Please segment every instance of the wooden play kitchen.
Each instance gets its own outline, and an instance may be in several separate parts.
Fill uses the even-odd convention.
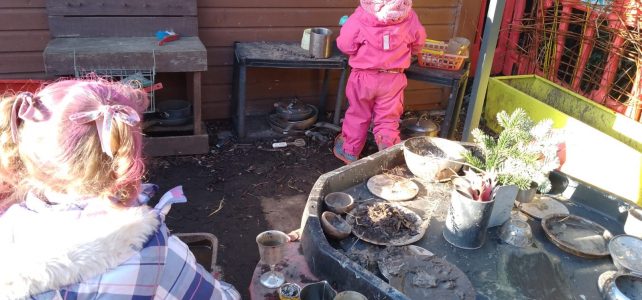
[[[189,118],[183,116],[176,120],[161,120],[160,124],[156,124],[146,129],[145,153],[150,156],[200,154],[205,153],[209,150],[207,134],[203,130],[201,115],[201,73],[207,70],[207,51],[198,36],[197,5],[196,0],[176,1],[164,0],[156,1],[136,0],[114,1],[58,0],[47,0],[47,10],[49,17],[49,26],[52,39],[48,44],[44,52],[45,69],[48,74],[64,76],[82,76],[93,73],[102,76],[123,80],[130,76],[142,76],[153,84],[154,74],[165,72],[185,73],[188,99],[191,109]],[[158,31],[174,30],[178,39],[162,43],[155,36]],[[153,102],[147,112],[156,113],[156,105],[163,106],[150,94]]]
[[[602,299],[605,294],[618,286],[612,282],[630,280],[621,276],[627,269],[615,263],[621,257],[607,247],[620,236],[627,237],[625,244],[630,253],[637,253],[633,245],[640,239],[624,234],[626,214],[618,211],[619,207],[629,202],[581,184],[567,178],[562,188],[555,186],[551,195],[536,195],[532,203],[538,203],[540,196],[561,205],[567,212],[564,216],[540,211],[530,216],[513,209],[511,226],[500,226],[488,229],[478,249],[465,249],[452,245],[444,238],[453,185],[449,182],[440,182],[434,177],[438,170],[430,175],[417,176],[407,167],[403,143],[321,176],[313,188],[307,203],[303,218],[304,230],[301,243],[308,266],[314,274],[340,289],[350,288],[372,299],[485,299],[566,299],[571,298]],[[321,217],[330,208],[351,226],[352,232],[346,238],[328,235]],[[418,187],[416,196],[406,200],[387,200],[380,197],[387,188],[387,196],[411,192],[414,188],[410,181]],[[452,269],[452,278],[437,278],[428,273],[436,267]],[[372,177],[389,176],[395,180],[381,183],[378,190],[368,184]],[[608,271],[617,271],[602,281],[609,283],[598,286],[598,278]],[[510,239],[505,236],[519,232],[524,236],[522,240]],[[346,201],[325,200],[329,196],[336,198],[336,192],[346,193],[340,197]],[[423,254],[406,249],[410,243]],[[635,257],[625,257],[629,265],[634,265]],[[398,262],[386,266],[378,263],[393,260]],[[457,155],[447,154],[452,162]],[[564,176],[561,172],[554,176]]]

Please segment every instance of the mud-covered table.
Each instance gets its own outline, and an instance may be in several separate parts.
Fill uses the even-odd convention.
[[[310,271],[306,263],[302,254],[299,242],[292,242],[287,244],[284,253],[284,258],[282,262],[277,265],[275,269],[283,273],[287,283],[295,283],[302,287],[303,287],[307,284],[319,281]],[[261,285],[260,280],[260,276],[265,272],[269,271],[269,267],[263,263],[259,262],[255,268],[249,288],[251,299],[256,300],[278,300],[279,298],[277,290],[267,288]]]
[[[325,113],[329,76],[328,70],[342,70],[338,88],[333,124],[339,125],[339,114],[343,100],[347,75],[348,63],[347,58],[335,48],[332,56],[326,59],[312,58],[307,51],[300,47],[300,43],[288,42],[255,42],[241,43],[237,42],[234,46],[235,53],[234,68],[234,91],[236,111],[235,119],[237,132],[240,137],[244,137],[246,132],[245,123],[247,67],[270,68],[305,69],[315,69],[324,70],[320,102],[318,106],[319,110],[319,116],[323,117]]]
[[[476,290],[477,299],[601,299],[597,284],[598,276],[608,270],[615,270],[610,258],[590,259],[577,257],[562,251],[546,238],[539,221],[529,220],[533,231],[534,245],[528,248],[518,248],[499,242],[497,227],[490,229],[487,241],[482,248],[475,250],[459,249],[446,242],[442,235],[445,218],[449,204],[449,183],[433,184],[414,178],[421,188],[418,197],[403,204],[431,221],[423,238],[414,244],[422,247],[455,265],[467,275]],[[322,202],[323,196],[330,192],[344,191],[353,195],[358,203],[373,197],[364,185],[368,178],[374,175],[386,172],[407,173],[401,144],[321,176],[313,188],[307,203],[303,221],[304,229],[302,240],[304,255],[313,273],[329,280],[339,288],[348,286],[372,299],[409,299],[388,284],[378,270],[376,262],[372,263],[369,259],[382,259],[373,254],[369,258],[367,253],[376,253],[382,250],[380,246],[375,246],[358,240],[352,236],[341,242],[327,239],[322,230],[318,216],[323,212]],[[562,202],[570,212],[598,223],[615,235],[623,233],[623,217],[617,210],[622,201],[579,184],[574,188],[568,188],[564,194],[571,198]]]

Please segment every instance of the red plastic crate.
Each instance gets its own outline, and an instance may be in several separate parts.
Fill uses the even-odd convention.
[[[47,83],[47,81],[41,80],[30,80],[0,80],[0,95],[6,93],[29,92],[35,93],[37,91],[43,86]]]

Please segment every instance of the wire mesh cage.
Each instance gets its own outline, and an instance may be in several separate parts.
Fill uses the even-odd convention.
[[[118,82],[126,84],[138,89],[147,89],[150,104],[144,113],[155,112],[156,110],[155,93],[153,87],[155,80],[155,71],[152,69],[145,70],[133,69],[83,69],[75,68],[75,78],[91,78],[96,76],[111,82]]]
[[[156,59],[154,51],[150,52],[150,60],[144,64],[150,66],[147,68],[133,68],[125,66],[121,68],[117,67],[108,67],[110,68],[88,66],[78,61],[82,61],[82,56],[74,51],[74,76],[77,78],[93,78],[98,77],[113,82],[118,82],[129,85],[134,88],[145,90],[148,94],[150,104],[144,113],[150,113],[156,111],[155,89]]]

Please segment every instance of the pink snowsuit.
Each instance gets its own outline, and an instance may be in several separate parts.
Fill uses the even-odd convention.
[[[358,157],[364,147],[370,122],[374,120],[374,133],[376,142],[380,149],[386,148],[399,142],[399,122],[403,109],[404,90],[407,85],[407,80],[403,70],[410,66],[411,55],[420,52],[425,42],[426,36],[425,30],[416,14],[410,7],[406,17],[396,21],[381,21],[360,5],[342,27],[337,40],[337,47],[349,57],[349,63],[352,69],[346,88],[346,94],[349,104],[342,127],[342,136],[344,140],[343,150],[347,153]]]

